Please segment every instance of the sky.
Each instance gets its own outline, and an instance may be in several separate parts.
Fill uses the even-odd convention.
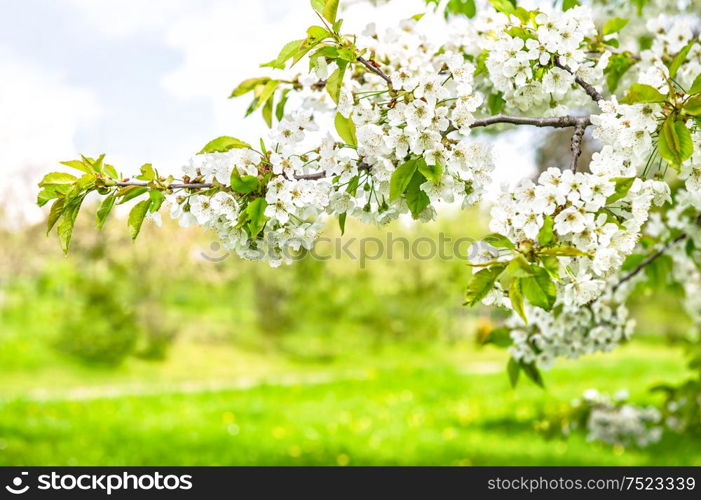
[[[266,131],[260,117],[243,118],[248,101],[226,99],[233,88],[245,78],[267,74],[258,65],[273,58],[284,43],[300,36],[316,20],[307,0],[0,0],[0,174],[4,179],[0,188],[0,199],[7,219],[16,224],[40,221],[44,213],[32,206],[41,174],[82,153],[93,157],[106,152],[108,160],[124,172],[137,171],[140,165],[150,161],[162,171],[177,173],[182,164],[212,138],[227,134],[253,142]],[[386,22],[410,16],[421,11],[421,0],[394,0],[377,14],[363,0],[352,0],[344,15],[346,30],[361,30],[369,21]],[[525,160],[523,155],[515,152],[512,138],[509,148],[496,146],[501,171]]]

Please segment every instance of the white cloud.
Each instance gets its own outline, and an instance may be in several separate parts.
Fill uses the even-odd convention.
[[[0,187],[0,203],[7,219],[15,223],[34,222],[41,219],[41,211],[33,206],[37,190],[35,185],[42,173],[56,167],[59,160],[71,158],[77,154],[74,140],[78,127],[95,117],[99,111],[95,98],[90,92],[72,87],[64,83],[59,76],[48,74],[41,68],[30,64],[18,58],[7,48],[0,45],[0,74],[10,76],[0,79],[0,170],[4,179]]]

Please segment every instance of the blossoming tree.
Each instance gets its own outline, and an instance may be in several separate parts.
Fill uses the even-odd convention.
[[[104,197],[97,212],[97,227],[102,227],[114,205],[134,201],[127,223],[135,239],[146,217],[156,217],[166,204],[183,225],[197,224],[215,231],[226,248],[247,259],[265,260],[276,267],[301,250],[311,248],[329,216],[337,218],[342,232],[348,217],[382,225],[406,213],[419,221],[433,220],[443,202],[472,206],[481,201],[494,166],[488,138],[477,131],[488,127],[500,132],[514,126],[561,128],[571,130],[571,153],[561,164],[502,193],[491,209],[491,231],[471,265],[465,302],[511,309],[512,317],[490,335],[490,341],[508,347],[511,354],[508,371],[514,384],[521,373],[541,384],[540,368],[548,368],[557,357],[575,358],[588,353],[610,350],[631,336],[633,325],[624,303],[636,283],[662,274],[679,284],[690,316],[701,322],[701,226],[701,48],[698,16],[660,1],[599,2],[582,7],[577,0],[565,0],[552,7],[524,8],[512,0],[452,0],[439,2],[445,13],[439,41],[418,15],[378,34],[372,24],[362,33],[345,33],[337,0],[311,0],[319,20],[299,39],[286,43],[276,58],[264,65],[273,76],[250,77],[235,88],[231,97],[253,96],[247,115],[260,110],[271,131],[268,137],[252,143],[231,136],[214,139],[184,165],[182,178],[166,177],[148,163],[133,177],[124,176],[102,156],[63,162],[81,174],[49,173],[40,184],[39,205],[52,203],[47,228],[56,228],[63,251],[68,251],[74,222],[84,199],[93,191]],[[579,165],[582,142],[592,136],[601,146],[589,165]]]

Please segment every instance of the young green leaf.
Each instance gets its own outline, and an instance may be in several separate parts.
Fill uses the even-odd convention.
[[[137,179],[147,181],[153,181],[156,177],[156,173],[151,164],[147,163],[142,166],[140,170],[141,174]]]
[[[527,377],[532,380],[535,384],[544,389],[544,382],[542,376],[540,372],[534,363],[525,363],[522,361],[520,362],[521,368]]]
[[[202,154],[220,152],[226,152],[232,149],[252,148],[249,144],[236,138],[226,136],[222,136],[209,142],[198,154]]]
[[[682,64],[685,62],[689,52],[692,47],[696,41],[696,39],[692,39],[690,42],[681,49],[668,65],[669,71],[669,76],[671,79],[675,78],[678,71]]]
[[[414,159],[408,161],[396,169],[393,173],[390,180],[390,201],[393,201],[399,198],[407,189],[418,167],[418,161]]]
[[[405,199],[414,219],[417,219],[426,207],[430,204],[430,200],[427,194],[421,189],[421,185],[426,182],[426,178],[417,170],[412,177],[405,192]]]
[[[348,63],[344,61],[337,61],[338,66],[335,71],[331,74],[327,80],[326,85],[326,89],[332,99],[334,103],[338,104],[341,90],[346,69]]]
[[[347,216],[347,212],[343,212],[345,213],[340,214],[338,218],[339,226],[341,231],[341,235],[344,235]]]
[[[54,226],[63,213],[65,204],[65,198],[58,198],[51,207],[47,222],[47,234],[51,231]]]
[[[510,383],[512,388],[515,388],[517,385],[521,369],[521,364],[513,358],[510,358],[507,365],[507,371]]]
[[[701,93],[701,74],[700,74],[698,75],[697,75],[687,93],[691,95],[699,93]]]
[[[270,67],[276,69],[285,69],[286,62],[300,52],[305,41],[305,39],[291,41],[284,45],[277,57],[277,58],[267,63],[261,65],[261,67]],[[265,82],[259,82],[251,88],[255,88],[259,83],[267,83],[267,78]]]
[[[232,92],[228,98],[233,98],[241,96],[253,90],[260,85],[264,85],[271,79],[268,77],[261,77],[257,78],[253,78],[247,79],[240,83]]]
[[[647,103],[663,103],[668,98],[652,86],[644,84],[635,83],[632,84],[625,97],[620,102],[624,104]]]
[[[439,185],[443,174],[443,167],[441,164],[431,165],[427,165],[426,161],[422,158],[418,158],[418,170],[423,176],[434,184]]]
[[[622,29],[628,24],[629,20],[625,18],[615,17],[606,21],[602,29],[602,33],[604,36],[612,34],[618,32]]]
[[[70,202],[66,203],[65,207],[62,214],[61,219],[58,223],[57,231],[61,247],[64,253],[67,254],[69,249],[74,225],[79,211],[86,194],[84,193],[73,198]]]
[[[347,144],[355,147],[357,145],[356,128],[354,123],[351,118],[347,118],[338,112],[335,117],[335,127],[339,135],[343,141]]]
[[[106,197],[102,202],[99,208],[98,208],[96,216],[97,220],[97,227],[100,231],[103,228],[108,216],[110,213],[116,201],[116,197],[114,193]]]
[[[248,223],[247,227],[252,238],[256,238],[260,233],[267,222],[267,218],[264,213],[267,206],[267,201],[263,198],[257,198],[249,203],[246,208],[245,211]]]
[[[497,233],[492,233],[483,238],[482,241],[492,246],[499,248],[505,248],[514,249],[515,247],[514,245],[507,237]]]
[[[151,203],[149,209],[149,213],[156,213],[160,209],[166,198],[163,192],[157,189],[149,190],[149,196]]]
[[[521,279],[521,288],[524,296],[534,306],[539,307],[549,312],[555,303],[557,291],[554,283],[545,269],[540,267],[533,267],[534,272],[533,276]]]
[[[247,194],[253,192],[257,190],[259,186],[259,181],[258,177],[250,175],[241,176],[235,167],[232,172],[230,180],[231,188],[235,191],[242,194]]]
[[[87,173],[92,173],[93,171],[91,166],[84,161],[80,160],[72,160],[70,161],[66,161],[60,162],[61,164],[81,171]]]
[[[527,325],[528,321],[525,312],[524,299],[521,287],[521,278],[514,278],[511,282],[509,289],[509,296],[512,306],[514,310],[523,320]]]
[[[695,95],[687,100],[684,105],[683,110],[686,114],[694,116],[701,116],[701,95]]]
[[[494,264],[496,265],[481,270],[477,273],[473,274],[468,284],[465,298],[466,298],[465,305],[473,306],[482,300],[492,289],[498,277],[505,269],[505,264]]]
[[[128,219],[129,234],[132,240],[135,240],[139,235],[143,222],[152,202],[150,198],[141,201],[133,206],[129,214]]]
[[[554,225],[554,221],[552,217],[548,215],[544,219],[543,225],[540,230],[537,236],[538,243],[541,247],[546,246],[551,243],[554,239],[554,234],[553,229]]]
[[[540,250],[538,254],[541,256],[551,256],[574,257],[587,256],[588,254],[581,250],[574,247],[566,246],[560,246],[556,247]]]
[[[658,151],[661,157],[677,168],[693,154],[693,145],[690,132],[682,121],[675,120],[671,114],[665,121],[661,129],[658,139]]]
[[[627,195],[633,184],[635,180],[635,177],[621,177],[612,179],[615,183],[615,189],[614,193],[607,198],[606,204],[609,205],[623,198]]]

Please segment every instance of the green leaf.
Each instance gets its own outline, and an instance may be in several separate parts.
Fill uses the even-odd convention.
[[[242,194],[247,194],[253,192],[257,190],[259,186],[259,180],[257,176],[248,175],[242,176],[240,174],[236,168],[234,168],[230,179],[231,188],[235,191]]]
[[[275,91],[280,83],[278,80],[269,80],[263,87],[258,95],[256,96],[246,112],[246,116],[248,116],[265,104],[271,99]]]
[[[701,95],[696,95],[696,96],[689,98],[686,102],[683,108],[683,111],[688,114],[694,116],[701,116]]]
[[[524,300],[523,293],[521,287],[521,278],[516,278],[511,281],[509,289],[509,296],[512,306],[514,310],[523,320],[527,324],[528,322],[525,311]]]
[[[615,17],[606,21],[603,27],[602,32],[604,36],[619,32],[622,29],[629,23],[629,19],[617,17]]]
[[[65,198],[60,198],[55,201],[51,207],[47,222],[47,235],[52,229],[56,223],[63,213],[64,207]]]
[[[71,174],[60,172],[51,172],[53,173],[46,174],[42,180],[38,185],[40,187],[44,187],[62,185],[69,185],[74,183],[79,179]]]
[[[222,136],[209,142],[198,154],[202,154],[220,152],[225,152],[234,149],[251,148],[251,146],[247,143],[235,138],[226,136]]]
[[[288,99],[288,95],[291,89],[285,89],[282,93],[279,101],[276,107],[275,114],[278,121],[282,121],[284,114],[286,104]]]
[[[513,358],[510,358],[507,365],[507,371],[510,383],[512,388],[516,387],[518,382],[521,369],[521,364]]]
[[[140,186],[127,186],[118,191],[117,196],[122,198],[118,204],[123,204],[136,198],[147,192],[148,188]]]
[[[540,230],[537,237],[538,243],[541,247],[546,246],[551,243],[554,239],[554,234],[553,230],[554,222],[552,217],[548,215],[544,219],[543,225]]]
[[[79,211],[86,194],[84,193],[76,197],[66,204],[61,219],[58,223],[57,231],[60,244],[64,254],[67,254],[69,249],[74,225]]]
[[[540,256],[543,267],[545,268],[549,275],[555,279],[559,279],[559,259],[555,256]]]
[[[142,166],[140,170],[141,174],[137,179],[147,181],[153,181],[156,177],[156,173],[151,164],[147,163]]]
[[[491,93],[488,98],[488,106],[491,114],[495,115],[501,113],[503,110],[506,102],[503,96],[503,92],[497,92],[495,93]]]
[[[151,201],[151,204],[149,208],[149,213],[156,213],[160,209],[166,198],[163,192],[157,189],[153,189],[149,191],[149,197]]]
[[[658,151],[661,157],[674,166],[678,167],[692,155],[693,151],[693,145],[690,132],[681,120],[675,120],[671,114],[663,124],[658,139]]]
[[[537,253],[541,256],[552,256],[573,257],[586,256],[590,254],[574,247],[568,246],[559,246],[557,247],[543,249]]]
[[[326,20],[333,24],[336,20],[337,13],[339,4],[339,0],[326,0],[323,8],[321,13]]]
[[[270,67],[276,69],[285,69],[286,62],[300,52],[301,48],[305,41],[305,38],[300,40],[295,40],[287,43],[281,50],[276,59],[267,63],[261,65],[261,67]]]
[[[70,160],[72,161],[67,161],[59,162],[63,165],[82,171],[86,173],[92,173],[93,171],[91,166],[85,162],[80,160]]]
[[[357,145],[356,128],[354,123],[350,117],[346,119],[341,113],[337,113],[335,117],[335,127],[339,135],[346,144],[356,147]]]
[[[679,69],[686,59],[690,50],[696,41],[696,39],[692,39],[688,44],[681,49],[668,65],[669,71],[669,76],[672,80],[676,75]]]
[[[637,61],[627,54],[618,54],[611,57],[606,69],[605,70],[607,85],[611,93],[615,92],[622,77]]]
[[[233,98],[241,96],[253,90],[260,85],[264,85],[271,79],[268,77],[260,77],[256,78],[250,78],[245,80],[238,85],[232,92],[228,98]]]
[[[667,97],[650,85],[635,83],[632,84],[625,97],[620,102],[624,104],[645,103],[661,103],[666,101]]]
[[[498,11],[508,15],[509,14],[515,14],[516,9],[512,3],[508,0],[489,0],[490,4]]]
[[[688,90],[687,94],[694,94],[701,93],[701,74],[699,74],[694,80],[691,86]]]
[[[347,213],[345,212],[341,214],[340,214],[338,218],[340,230],[341,230],[341,235],[344,235],[345,231],[345,226],[347,217]]]
[[[136,204],[131,210],[128,217],[128,224],[130,236],[134,241],[138,237],[145,217],[151,205],[152,201],[149,197],[149,199],[143,200]]]
[[[504,274],[508,279],[529,277],[533,276],[533,268],[523,254],[518,253],[507,265]]]
[[[534,363],[528,363],[520,362],[521,368],[527,377],[532,380],[535,384],[544,389],[544,382],[542,376],[540,372]]]
[[[267,100],[262,110],[262,115],[266,124],[270,128],[272,128],[273,118],[273,110],[274,98],[271,98]]]
[[[609,205],[623,198],[627,195],[635,180],[635,177],[618,177],[611,180],[615,182],[615,189],[614,193],[607,198],[606,204]]]
[[[103,228],[107,218],[111,211],[115,203],[116,199],[116,194],[111,194],[105,198],[98,209],[96,214],[97,222],[97,227],[100,231]]]
[[[439,164],[435,165],[427,165],[427,164],[423,157],[418,160],[418,170],[423,176],[434,184],[438,185],[440,183],[443,173],[443,166]]]
[[[246,207],[245,211],[248,223],[247,226],[251,236],[251,238],[256,238],[260,233],[267,222],[267,218],[264,213],[268,204],[264,198],[258,198],[251,201]]]
[[[522,292],[527,300],[533,305],[541,308],[549,312],[555,303],[557,291],[554,283],[545,269],[540,267],[533,267],[534,273],[532,277],[522,278],[521,283]]]
[[[428,195],[419,187],[427,180],[422,173],[416,171],[407,187],[405,194],[406,201],[414,219],[417,219],[424,210],[430,203]]]
[[[494,266],[482,270],[472,275],[471,279],[468,284],[465,298],[466,298],[465,305],[473,306],[482,300],[493,288],[496,280],[506,267],[505,264],[495,264]]]
[[[566,11],[576,6],[577,6],[581,5],[579,1],[577,0],[563,0],[562,5],[562,11]]]
[[[499,248],[505,248],[514,249],[515,247],[514,245],[507,237],[497,233],[491,233],[481,240],[493,246]]]
[[[390,201],[393,201],[399,198],[407,189],[418,167],[418,161],[414,159],[408,161],[396,169],[392,174],[390,181]]]
[[[326,89],[332,99],[334,103],[338,104],[343,81],[347,65],[347,62],[343,61],[337,61],[338,66],[330,76],[327,80],[326,85]]]

